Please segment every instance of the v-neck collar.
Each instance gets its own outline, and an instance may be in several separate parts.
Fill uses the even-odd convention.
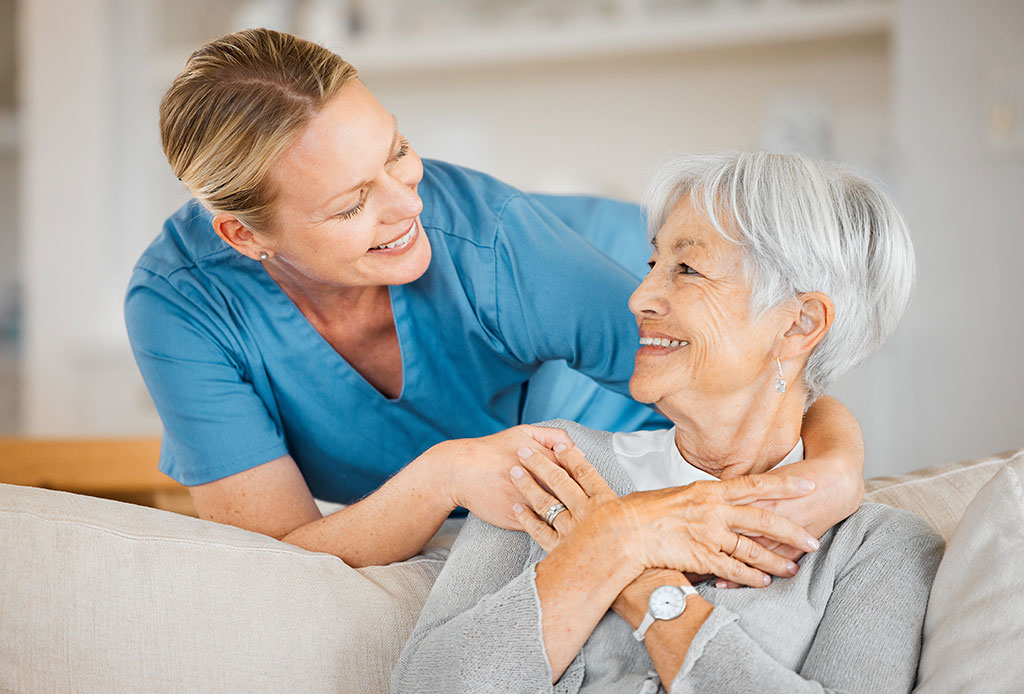
[[[275,324],[279,318],[283,325],[289,325],[300,334],[297,342],[311,345],[324,364],[331,365],[346,379],[372,396],[388,403],[399,403],[410,391],[410,379],[414,370],[409,368],[407,347],[411,339],[406,330],[408,308],[403,289],[400,285],[387,285],[393,320],[399,345],[402,381],[399,394],[392,399],[378,389],[347,361],[312,324],[291,298],[264,268],[260,267],[256,269],[257,281],[264,285],[269,295],[275,298],[276,311]]]

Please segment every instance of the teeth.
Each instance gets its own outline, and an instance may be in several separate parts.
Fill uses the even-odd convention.
[[[645,346],[652,346],[673,348],[689,344],[687,341],[677,340],[673,340],[662,338],[640,337],[640,345]]]
[[[403,246],[409,242],[415,233],[416,227],[414,222],[409,231],[401,237],[390,243],[372,248],[371,250],[390,249],[401,246]]]

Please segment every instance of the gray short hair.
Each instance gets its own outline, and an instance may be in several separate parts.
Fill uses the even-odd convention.
[[[645,195],[649,238],[653,238],[678,200],[688,194],[694,211],[705,217],[724,238],[744,248],[746,276],[751,288],[751,313],[756,318],[770,308],[803,292],[819,291],[831,297],[837,311],[831,329],[811,355],[803,375],[809,403],[821,395],[833,381],[872,355],[895,329],[911,298],[915,274],[914,254],[906,224],[889,195],[868,180],[839,165],[813,161],[802,155],[728,152],[719,154],[678,156],[664,162],[652,178]]]

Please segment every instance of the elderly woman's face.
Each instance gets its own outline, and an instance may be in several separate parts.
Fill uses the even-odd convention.
[[[774,386],[775,358],[784,329],[785,311],[773,308],[754,323],[749,310],[750,291],[745,277],[742,248],[725,240],[708,221],[694,212],[686,195],[676,204],[655,237],[650,272],[630,298],[630,309],[637,318],[642,343],[635,356],[635,367],[629,390],[638,401],[659,404],[671,417],[671,400],[678,395],[693,403],[694,398],[753,398]],[[655,345],[643,344],[653,337]]]

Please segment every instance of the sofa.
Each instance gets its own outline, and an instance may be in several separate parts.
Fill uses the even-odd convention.
[[[390,566],[352,569],[333,556],[309,552],[248,531],[141,506],[50,490],[4,484],[0,486],[0,692],[387,692],[390,672],[459,528],[459,520],[449,520],[419,556]],[[948,542],[928,604],[917,689],[922,692],[1024,692],[1024,485],[1024,449],[997,455],[922,469],[903,476],[870,479],[866,484],[866,499],[905,508],[923,516]]]

